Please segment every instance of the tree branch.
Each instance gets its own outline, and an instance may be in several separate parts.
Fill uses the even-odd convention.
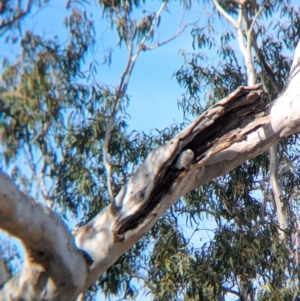
[[[6,21],[2,20],[1,24],[0,25],[0,36],[5,33],[6,30],[16,22],[17,22],[23,17],[29,13],[33,5],[33,1],[31,0],[29,0],[25,9],[26,10],[23,10],[19,9],[19,13],[18,14],[13,16],[10,20]],[[0,3],[0,14],[2,14],[8,8],[4,6],[7,4],[4,2],[2,3]]]
[[[286,231],[288,227],[288,208],[285,202],[283,197],[282,188],[279,184],[280,183],[279,178],[279,162],[277,152],[277,144],[271,146],[269,150],[270,166],[270,182],[272,189],[274,199],[276,206],[278,218],[279,228],[279,237],[282,242],[286,243],[287,236]]]
[[[264,8],[264,4],[258,11],[254,17],[252,21],[251,25],[247,33],[248,38],[249,42],[252,37],[253,29],[253,28],[257,19],[263,10]]]
[[[222,285],[221,289],[227,292],[235,295],[239,297],[240,297],[240,296],[239,292],[236,291],[225,287],[223,286]]]
[[[187,23],[180,29],[174,35],[167,39],[162,42],[158,42],[155,44],[150,46],[146,46],[146,50],[151,50],[157,48],[166,44],[172,41],[173,40],[185,31],[186,28],[192,25],[194,25],[198,23],[200,19],[200,18],[196,20],[197,21]]]
[[[269,78],[270,81],[277,94],[279,94],[282,90],[282,88],[278,83],[273,72],[267,63],[261,51],[258,47],[256,40],[256,38],[253,39],[253,44],[254,50],[260,63],[262,64],[264,70]],[[254,34],[255,36],[257,35],[255,34]]]
[[[179,208],[174,211],[180,214],[182,213],[195,214],[203,212],[211,215],[214,216],[216,215],[216,213],[208,209],[200,208],[201,209],[196,208],[198,209],[189,209]]]
[[[300,130],[300,94],[297,88],[300,82],[299,68],[297,60],[300,55],[300,47],[298,45],[291,75],[291,80],[285,93],[268,107],[261,107],[259,103],[260,95],[259,86],[240,88],[199,117],[189,126],[168,143],[152,151],[144,162],[136,171],[116,197],[122,207],[116,216],[112,217],[108,207],[101,212],[89,223],[76,231],[75,235],[78,246],[86,250],[94,259],[86,284],[86,288],[112,264],[116,261],[119,256],[129,249],[131,245],[150,229],[162,214],[180,197],[195,188],[231,170],[246,160],[254,157],[263,152],[279,140]],[[182,151],[188,148],[194,151],[195,157],[190,166],[186,170],[180,171],[174,170],[176,160]],[[92,245],[88,242],[93,236],[93,241],[106,242],[106,244]],[[226,121],[232,120],[229,126],[224,127]],[[89,239],[84,238],[89,234]]]
[[[120,107],[120,103],[126,92],[131,74],[136,61],[141,50],[143,50],[145,41],[150,37],[157,23],[159,18],[167,3],[167,1],[163,1],[155,17],[152,22],[150,29],[140,42],[135,54],[133,56],[133,37],[131,37],[128,45],[129,53],[127,62],[126,67],[121,77],[116,93],[116,98],[113,109],[110,116],[108,124],[106,128],[105,137],[102,150],[103,152],[103,161],[107,174],[107,185],[109,194],[110,202],[112,205],[112,211],[113,213],[119,210],[119,206],[116,202],[114,196],[112,187],[111,176],[112,176],[111,171],[110,156],[108,150],[111,133],[115,120],[116,115]]]
[[[245,30],[246,32],[246,40],[244,43],[244,33],[242,28],[242,24],[243,16],[246,15],[245,9],[245,5],[241,5],[239,10],[238,27],[236,28],[238,37],[239,45],[241,51],[243,56],[247,72],[248,84],[250,86],[254,85],[256,81],[256,75],[253,63],[251,51],[252,43],[251,44],[252,36],[247,35],[250,32],[247,27]],[[243,19],[246,21],[246,18]]]
[[[215,7],[219,13],[221,15],[236,28],[238,27],[238,22],[235,20],[228,14],[227,13],[219,3],[217,0],[211,0],[213,3]]]
[[[25,257],[24,266],[20,274],[6,282],[0,293],[0,300],[8,300],[12,299],[19,300],[20,296],[25,300],[35,300],[39,299],[48,300],[73,300],[83,289],[88,271],[87,264],[81,251],[77,249],[74,243],[74,238],[58,216],[48,208],[31,200],[16,188],[12,182],[4,173],[0,173],[0,228],[8,232],[12,235],[20,239],[25,250]],[[24,285],[26,289],[24,292]]]

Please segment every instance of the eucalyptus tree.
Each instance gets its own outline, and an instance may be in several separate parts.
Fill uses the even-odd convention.
[[[296,134],[270,147],[269,151],[243,164],[224,177],[209,184],[205,195],[211,195],[211,202],[217,198],[220,212],[226,212],[225,217],[222,213],[218,234],[223,238],[229,235],[223,255],[232,254],[232,262],[225,264],[227,272],[235,274],[232,287],[240,288],[234,293],[242,300],[296,300],[299,296],[297,285],[299,277],[298,266],[298,179],[298,135]],[[199,94],[204,91],[208,93],[207,98],[209,106],[217,98],[223,97],[231,90],[241,85],[251,85],[262,82],[264,93],[264,98],[267,103],[281,95],[288,84],[287,78],[291,61],[287,56],[295,47],[299,40],[299,6],[291,1],[211,1],[213,6],[221,21],[229,24],[227,31],[221,30],[220,41],[209,32],[205,32],[201,29],[193,32],[194,46],[200,49],[186,58],[192,68],[183,66],[177,73],[178,81],[187,88],[187,94],[181,102],[182,107],[195,116],[199,113]],[[221,60],[219,65],[208,65],[204,63],[209,59],[207,49],[216,48]],[[273,237],[268,243],[264,240],[268,237]],[[245,272],[245,261],[249,270]],[[242,252],[243,256],[236,256]]]
[[[117,295],[134,299],[137,295],[136,281],[142,281],[145,290],[154,300],[226,300],[232,296],[236,300],[297,300],[299,275],[298,210],[299,159],[297,133],[300,129],[299,71],[300,45],[296,48],[293,65],[291,59],[299,38],[299,10],[288,1],[204,1],[198,4],[187,1],[182,3],[182,10],[202,8],[212,13],[204,23],[186,24],[175,30],[175,35],[161,41],[156,34],[162,14],[169,2],[162,2],[156,13],[146,11],[140,20],[136,19],[144,3],[137,1],[67,1],[64,25],[69,40],[63,43],[58,39],[20,30],[24,21],[52,1],[2,1],[0,8],[0,33],[8,43],[19,43],[20,53],[16,60],[3,60],[0,89],[1,127],[1,164],[10,177],[0,172],[0,228],[20,239],[24,250],[24,265],[14,272],[14,259],[4,253],[1,263],[1,298],[7,300],[55,300],[94,299],[98,289],[108,296]],[[192,33],[194,53],[183,52],[184,64],[174,75],[187,92],[178,103],[187,118],[196,120],[160,131],[158,135],[127,132],[126,109],[130,99],[126,92],[139,54],[162,46],[178,36],[188,25],[193,25]],[[127,48],[128,58],[118,84],[114,87],[97,81],[97,61],[86,62],[98,41],[92,11],[99,7],[119,37],[119,46]],[[184,231],[183,220],[197,232],[203,220],[214,220],[213,238],[205,241],[196,241]],[[73,232],[64,224],[73,214],[79,222]],[[22,157],[27,158],[29,168],[25,171],[19,162]],[[229,21],[226,32],[217,24]],[[108,51],[106,63],[112,58]]]

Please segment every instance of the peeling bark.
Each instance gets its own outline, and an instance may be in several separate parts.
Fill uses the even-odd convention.
[[[40,204],[36,203],[20,192],[5,175],[0,174],[0,228],[21,239],[26,251],[25,263],[21,273],[7,282],[1,291],[0,299],[11,300],[20,300],[26,296],[26,300],[72,300],[90,285],[143,235],[151,228],[160,217],[179,197],[219,176],[228,172],[246,160],[254,157],[263,152],[279,140],[300,130],[300,93],[298,88],[300,83],[299,67],[300,49],[298,45],[289,81],[285,93],[269,106],[262,103],[260,85],[249,87],[241,87],[200,116],[184,130],[165,145],[153,150],[116,197],[117,211],[108,206],[86,225],[75,230],[73,236],[55,214]],[[195,158],[182,171],[175,167],[177,160],[181,153],[188,149],[192,150]],[[86,262],[82,253],[78,248],[84,250],[92,260],[91,266]],[[74,236],[77,246],[74,245]]]

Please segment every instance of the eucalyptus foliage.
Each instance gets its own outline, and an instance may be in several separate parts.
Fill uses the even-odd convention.
[[[130,103],[130,98],[126,93],[131,71],[120,78],[120,83],[115,88],[96,80],[100,62],[90,58],[98,42],[95,21],[102,16],[117,33],[120,47],[127,48],[130,54],[140,47],[153,39],[153,32],[148,35],[157,13],[141,11],[145,1],[117,0],[90,1],[76,0],[66,2],[65,19],[62,25],[68,36],[67,43],[56,36],[45,36],[34,32],[22,30],[22,25],[28,17],[51,5],[51,1],[29,1],[3,1],[0,5],[0,34],[6,43],[15,43],[19,50],[19,56],[3,58],[1,71],[0,100],[1,165],[20,186],[46,202],[66,220],[72,218],[83,225],[109,204],[107,173],[103,161],[103,145],[110,116],[116,114],[109,143],[113,190],[116,195],[138,164],[144,160],[150,150],[172,138],[184,125],[180,124],[154,133],[128,132],[126,109]],[[277,145],[284,185],[284,196],[289,216],[288,241],[286,246],[279,240],[276,210],[269,182],[269,161],[267,152],[246,162],[231,172],[197,189],[181,199],[164,215],[154,228],[102,275],[86,294],[86,300],[94,300],[96,291],[101,291],[108,297],[115,295],[125,299],[139,299],[143,291],[155,300],[299,300],[299,250],[298,235],[300,170],[298,136],[294,135]],[[183,52],[183,66],[173,73],[175,78],[186,91],[178,103],[187,119],[194,117],[241,85],[247,85],[245,66],[238,48],[235,33],[230,26],[220,27],[225,21],[217,14],[210,1],[203,0],[198,3],[186,1],[180,4],[182,10],[209,6],[211,17],[191,30],[193,53]],[[289,0],[251,1],[246,2],[246,20],[251,23],[260,7],[264,7],[254,26],[252,50],[258,82],[263,82],[266,103],[281,93],[286,83],[293,50],[300,36],[300,9]],[[238,1],[223,0],[218,3],[233,17],[237,16]],[[209,238],[201,239],[203,222],[214,226]],[[20,166],[20,158],[26,157],[29,166]],[[109,64],[113,58],[109,51],[104,61]],[[12,266],[14,258],[7,258],[7,264]],[[116,103],[120,104],[116,113],[114,113]],[[99,15],[91,13],[98,8]],[[159,26],[160,15],[155,25]]]

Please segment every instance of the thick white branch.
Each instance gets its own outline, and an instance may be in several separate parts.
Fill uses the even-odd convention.
[[[283,138],[299,131],[300,127],[300,92],[298,88],[300,84],[299,66],[298,61],[300,57],[300,43],[297,48],[290,78],[287,89],[283,95],[271,104],[270,108],[264,115],[256,117],[243,128],[236,128],[236,137],[240,135],[241,139],[235,142],[226,140],[212,148],[201,156],[197,156],[197,139],[201,139],[201,131],[214,122],[214,111],[223,110],[221,101],[210,110],[197,119],[186,129],[164,146],[152,151],[148,157],[131,178],[128,183],[120,192],[117,197],[121,209],[116,216],[112,216],[109,206],[101,212],[90,222],[76,231],[76,241],[78,246],[88,252],[94,260],[87,280],[86,288],[92,283],[145,233],[150,229],[159,218],[177,199],[193,189],[198,187],[219,176],[228,172],[246,160],[252,158],[265,151]],[[187,148],[192,149],[196,155],[191,166],[179,173],[168,187],[168,179],[172,170],[172,165],[180,153]],[[204,146],[199,143],[198,147]]]
[[[78,250],[74,243],[74,238],[63,223],[57,214],[53,212],[48,208],[40,204],[35,202],[19,191],[9,178],[4,174],[0,172],[0,228],[20,239],[25,250],[25,259],[24,266],[20,274],[19,274],[7,282],[0,292],[0,300],[72,300],[82,291],[86,278],[88,272],[88,268],[84,257],[82,251]]]

